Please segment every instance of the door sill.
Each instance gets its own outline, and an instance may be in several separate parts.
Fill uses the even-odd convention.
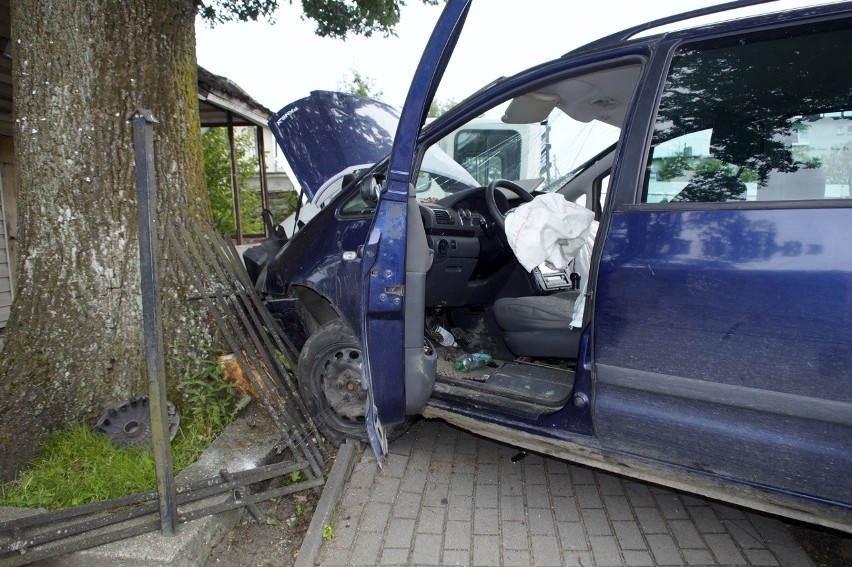
[[[439,357],[434,396],[484,407],[519,417],[535,420],[541,416],[557,412],[564,407],[570,398],[574,381],[574,371],[534,364],[516,362],[500,363],[468,372],[461,372],[454,369],[451,362]]]

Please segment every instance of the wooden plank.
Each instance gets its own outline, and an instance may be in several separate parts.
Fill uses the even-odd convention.
[[[9,317],[10,312],[10,308],[8,307],[0,307],[0,326],[1,326],[5,327],[5,324]]]
[[[0,277],[0,294],[7,293],[11,293],[11,281],[9,277]]]

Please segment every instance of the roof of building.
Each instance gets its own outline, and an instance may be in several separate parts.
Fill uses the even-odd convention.
[[[198,91],[201,122],[201,127],[220,126],[228,125],[228,114],[230,111],[233,126],[267,126],[267,121],[273,113],[246,93],[241,87],[228,78],[214,74],[198,65]]]

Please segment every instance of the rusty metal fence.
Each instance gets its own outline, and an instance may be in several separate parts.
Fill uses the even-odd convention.
[[[258,396],[258,400],[269,413],[282,436],[282,443],[297,457],[309,463],[313,477],[321,477],[327,450],[300,396],[298,388],[283,354],[286,347],[296,351],[292,344],[285,345],[286,336],[278,332],[277,324],[254,290],[240,259],[231,241],[220,236],[212,228],[206,227],[192,235],[186,227],[170,226],[168,232],[170,248],[176,252],[191,280],[195,290],[189,297],[200,299],[215,322],[224,343],[233,354]]]
[[[153,163],[152,128],[156,121],[148,110],[138,109],[128,118],[133,122],[136,175],[146,363],[151,415],[152,446],[157,480],[157,491],[0,522],[0,567],[21,565],[157,530],[170,536],[178,523],[240,507],[254,513],[254,504],[273,498],[322,486],[328,451],[301,398],[284,353],[294,350],[257,294],[230,239],[223,238],[209,226],[193,227],[166,225],[168,252],[178,260],[189,280],[186,301],[201,300],[219,333],[222,342],[233,354],[259,402],[269,414],[278,432],[282,462],[239,472],[221,471],[218,477],[175,487],[171,464],[163,366],[162,325],[160,318],[156,205]],[[302,481],[252,494],[249,487],[299,471]],[[205,504],[204,499],[219,496],[215,502]]]

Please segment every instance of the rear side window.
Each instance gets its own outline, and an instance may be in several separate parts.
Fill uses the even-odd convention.
[[[681,47],[673,59],[659,107],[645,179],[643,203],[772,201],[850,199],[852,186],[852,57],[848,57],[852,38],[850,20],[844,20],[728,38]]]

